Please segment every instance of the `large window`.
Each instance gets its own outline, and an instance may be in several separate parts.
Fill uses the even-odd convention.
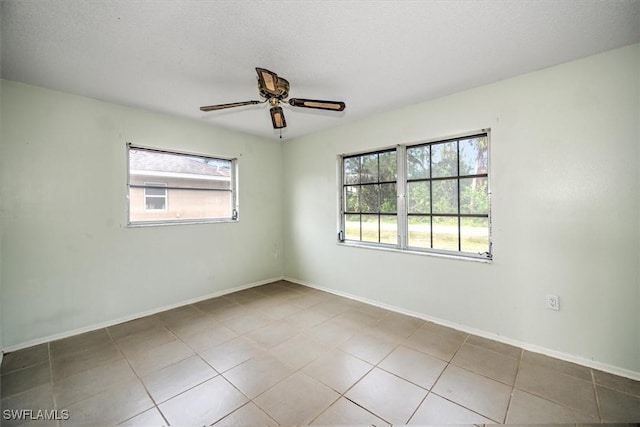
[[[462,137],[410,145],[400,145],[396,148],[340,157],[341,172],[340,225],[339,240],[350,244],[385,247],[410,251],[442,253],[487,259],[491,259],[489,188],[489,139],[488,130]]]
[[[237,220],[236,160],[172,152],[128,145],[129,225],[227,221]]]

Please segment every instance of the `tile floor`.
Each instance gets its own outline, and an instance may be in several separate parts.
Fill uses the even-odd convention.
[[[285,281],[280,281],[73,337],[6,354],[0,371],[1,409],[48,410],[68,410],[69,419],[57,421],[29,421],[29,425],[222,425],[450,424],[631,423],[640,421],[640,383],[530,352]],[[3,420],[2,425],[17,425],[25,422]]]

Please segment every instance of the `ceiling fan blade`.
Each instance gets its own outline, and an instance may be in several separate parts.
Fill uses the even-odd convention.
[[[286,127],[286,121],[283,112],[282,108],[278,106],[274,107],[273,106],[270,110],[271,117],[274,129],[281,129],[285,127]]]
[[[208,106],[204,106],[200,107],[201,112],[202,111],[212,111],[230,108],[248,105],[260,104],[261,102],[262,101],[253,100],[249,101],[239,102],[234,103],[222,104]]]
[[[263,68],[256,67],[256,71],[258,75],[259,84],[259,88],[260,92],[265,92],[270,95],[274,96],[278,96],[280,94],[280,90],[278,88],[278,75],[275,73]]]
[[[337,101],[317,100],[296,98],[292,98],[288,101],[290,105],[297,107],[301,107],[318,109],[334,111],[343,111],[345,108],[345,103]]]

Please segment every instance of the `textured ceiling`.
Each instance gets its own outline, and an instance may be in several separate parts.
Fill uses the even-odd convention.
[[[272,129],[267,104],[207,113],[200,112],[198,106],[258,99],[255,66],[268,68],[291,82],[290,96],[346,101],[347,109],[341,113],[302,109],[284,105],[288,125],[282,136],[289,139],[373,115],[640,41],[640,0],[362,1],[172,1],[0,0],[1,26],[1,77],[7,79],[136,107],[163,112],[266,137],[277,138],[279,133]]]

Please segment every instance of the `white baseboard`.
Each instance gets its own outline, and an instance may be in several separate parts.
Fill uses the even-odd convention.
[[[600,362],[587,359],[524,342],[452,322],[423,314],[380,302],[306,282],[291,277],[285,276],[282,279],[295,283],[375,306],[399,313],[418,318],[470,334],[507,344],[524,349],[531,352],[538,353],[591,368],[628,378],[633,380],[640,381],[640,372],[634,371]]]
[[[1,363],[3,353],[8,353],[41,344],[96,330],[116,325],[117,324],[133,320],[186,305],[193,304],[204,300],[221,296],[235,292],[259,286],[284,279],[280,275],[279,277],[263,280],[227,289],[165,306],[156,308],[126,316],[112,320],[52,335],[31,340],[19,344],[11,345],[1,349],[0,354],[0,361]]]
[[[52,335],[5,347],[0,350],[0,365],[4,354],[44,343],[108,327],[186,305],[217,297],[281,280],[285,280],[385,309],[442,325],[457,330],[521,348],[533,352],[542,354],[559,359],[635,380],[640,382],[640,372],[634,371],[600,362],[587,359],[524,342],[434,317],[404,309],[399,307],[310,283],[286,276],[280,276],[227,289],[176,303],[108,321]]]

